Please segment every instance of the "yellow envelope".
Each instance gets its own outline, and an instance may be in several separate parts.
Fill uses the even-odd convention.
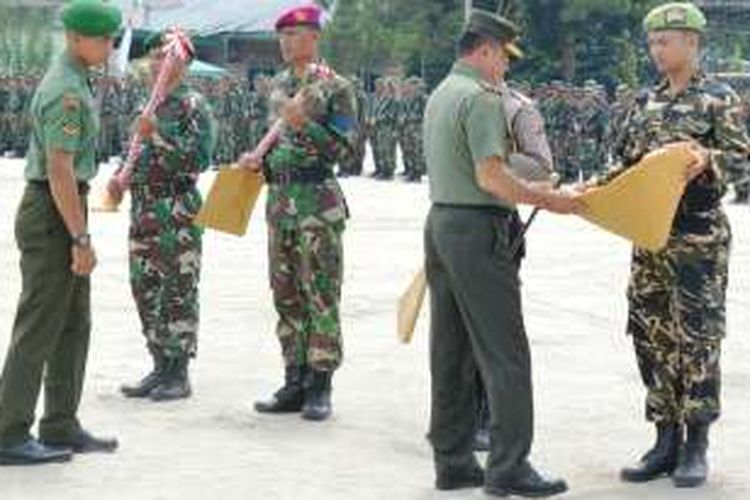
[[[586,212],[582,216],[591,222],[634,243],[638,247],[653,251],[663,248],[668,239],[676,211],[686,185],[685,172],[693,158],[686,147],[660,149],[646,155],[641,161],[603,187],[594,189],[581,195],[580,198],[586,206]]]
[[[197,225],[240,236],[245,235],[251,214],[263,186],[263,177],[258,173],[238,168],[228,168],[219,170],[202,208],[194,220]]]
[[[425,270],[421,269],[412,281],[408,288],[398,301],[398,314],[397,318],[398,336],[402,343],[409,343],[412,339],[416,324],[423,302],[426,290],[426,277]]]

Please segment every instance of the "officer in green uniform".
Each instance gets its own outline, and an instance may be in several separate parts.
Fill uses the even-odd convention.
[[[568,195],[551,191],[548,187],[524,181],[512,174],[506,165],[510,149],[500,81],[518,28],[505,19],[489,12],[474,10],[459,41],[459,59],[448,76],[428,99],[424,124],[425,150],[432,205],[425,227],[426,271],[431,303],[431,332],[430,363],[432,387],[431,418],[429,436],[434,452],[437,488],[442,490],[483,486],[489,495],[549,496],[567,490],[564,480],[544,480],[528,461],[532,438],[532,388],[529,349],[523,322],[517,266],[512,258],[508,223],[516,203],[532,204],[562,214],[580,210],[579,204]],[[487,390],[490,410],[490,448],[486,472],[481,469],[472,450],[476,420],[476,385],[474,372],[478,368]]]
[[[729,176],[736,171],[746,171],[750,146],[741,118],[741,101],[730,87],[702,73],[699,67],[700,39],[705,30],[706,20],[702,12],[690,2],[673,2],[658,7],[648,14],[644,22],[652,57],[664,80],[654,87],[640,92],[624,120],[614,154],[619,166],[607,177],[612,178],[636,163],[650,151],[675,143],[687,142],[696,157],[688,173],[689,181],[680,202],[665,249],[653,252],[638,248],[633,251],[628,298],[629,306],[627,330],[632,339],[642,380],[647,390],[645,413],[647,420],[654,423],[657,433],[656,443],[637,464],[622,470],[622,480],[640,483],[670,474],[676,487],[695,487],[704,483],[708,474],[707,453],[709,426],[720,417],[721,349],[726,327],[725,307],[731,230],[721,202]]]
[[[91,328],[89,276],[97,263],[86,222],[88,181],[96,174],[95,149],[99,125],[87,79],[87,67],[104,63],[112,50],[112,38],[122,22],[119,9],[96,0],[74,0],[63,8],[62,21],[66,31],[66,50],[48,71],[38,88],[31,104],[32,132],[25,170],[26,186],[16,217],[16,238],[21,255],[22,289],[11,339],[0,383],[0,464],[29,464],[70,460],[72,453],[115,450],[117,440],[96,438],[82,428],[77,416],[82,389]],[[45,392],[43,416],[39,424],[39,440],[32,438],[30,432],[43,375]]]

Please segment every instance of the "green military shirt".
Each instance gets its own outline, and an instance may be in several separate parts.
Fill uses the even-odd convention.
[[[465,205],[496,205],[511,207],[511,203],[501,201],[481,189],[477,184],[475,174],[476,166],[485,159],[495,156],[505,159],[508,152],[508,135],[502,99],[499,93],[491,91],[483,81],[479,72],[461,62],[457,62],[448,76],[429,97],[424,120],[424,147],[430,186],[430,196],[433,203]]]
[[[46,180],[48,165],[47,152],[53,150],[63,151],[74,155],[74,172],[78,181],[88,181],[97,174],[97,164],[95,158],[96,143],[99,130],[99,120],[95,107],[92,93],[87,81],[88,71],[65,52],[52,65],[40,83],[32,100],[30,110],[32,129],[26,163],[25,174],[26,180]]]

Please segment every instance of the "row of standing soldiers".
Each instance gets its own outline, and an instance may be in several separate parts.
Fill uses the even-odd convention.
[[[559,81],[533,88],[520,83],[517,88],[536,101],[545,121],[547,134],[556,164],[556,169],[567,182],[585,180],[602,171],[611,160],[611,148],[616,141],[615,132],[637,94],[625,85],[619,85],[611,103],[603,86],[589,80],[583,87],[575,87]],[[385,180],[394,178],[397,168],[397,148],[401,151],[405,179],[419,182],[425,171],[422,143],[422,120],[428,91],[419,77],[401,78],[387,77],[376,80],[373,92],[368,92],[360,80],[354,76],[353,80],[358,106],[358,127],[354,154],[339,166],[339,176],[362,175],[368,142],[375,162],[374,178]],[[271,78],[259,74],[250,83],[234,78],[196,78],[191,84],[209,100],[219,125],[219,137],[213,161],[215,165],[229,164],[259,142],[268,129],[268,98]],[[106,161],[111,157],[123,155],[133,117],[148,97],[146,85],[139,79],[129,76],[125,78],[101,77],[92,82],[101,112],[101,131],[99,149],[99,161]],[[39,79],[36,75],[20,77],[0,77],[0,153],[23,156],[26,150],[30,128],[27,108]],[[750,182],[746,179],[734,187],[739,201],[747,201]],[[750,126],[750,103],[746,103],[746,119]]]

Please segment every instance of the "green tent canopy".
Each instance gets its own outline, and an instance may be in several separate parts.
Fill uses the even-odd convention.
[[[227,70],[218,66],[199,60],[194,60],[189,67],[189,75],[196,77],[219,78],[229,75],[228,74]]]

